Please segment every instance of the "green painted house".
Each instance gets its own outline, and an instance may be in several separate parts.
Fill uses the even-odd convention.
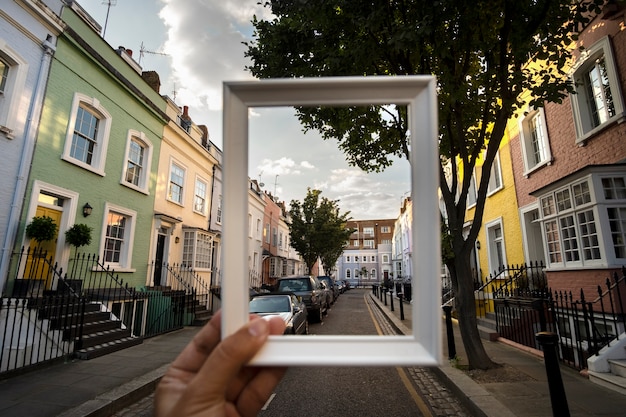
[[[56,51],[51,65],[40,125],[21,218],[16,249],[34,247],[45,249],[45,255],[70,275],[81,268],[93,276],[103,269],[112,270],[130,288],[146,286],[150,253],[158,161],[163,130],[168,121],[165,111],[167,102],[158,93],[158,76],[153,73],[143,73],[128,51],[121,48],[115,50],[101,38],[99,25],[75,2],[63,8],[62,17],[67,29],[59,37]],[[25,231],[34,217],[49,216],[58,226],[56,239],[36,243]],[[32,280],[39,279],[38,285],[52,290],[58,283],[41,278],[47,274],[28,274],[28,266],[23,265],[9,277],[9,287],[33,286]],[[65,232],[78,222],[92,228],[90,244],[76,248],[67,241]],[[82,257],[86,254],[98,261],[86,267]]]

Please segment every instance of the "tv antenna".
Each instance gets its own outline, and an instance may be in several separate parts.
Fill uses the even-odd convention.
[[[107,11],[106,15],[105,22],[102,34],[102,38],[106,37],[105,36],[107,26],[108,22],[109,14],[111,6],[115,6],[117,4],[117,0],[105,0],[101,3],[107,5]]]
[[[144,56],[145,53],[157,55],[168,56],[168,54],[161,52],[155,51],[151,51],[146,49],[143,42],[142,42],[140,46],[140,53],[139,62],[138,62],[141,66],[141,61]]]
[[[262,179],[262,175],[264,171],[263,170],[259,173],[258,177],[259,175],[259,185],[260,187],[264,187],[265,184],[263,183],[261,177]]]

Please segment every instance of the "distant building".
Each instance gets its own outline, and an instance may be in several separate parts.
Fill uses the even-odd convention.
[[[337,261],[336,272],[336,278],[348,280],[353,285],[370,285],[388,280],[393,276],[392,253],[392,243],[396,219],[379,219],[377,220],[352,220],[347,222],[347,227],[355,230],[350,237],[348,244],[342,255]]]

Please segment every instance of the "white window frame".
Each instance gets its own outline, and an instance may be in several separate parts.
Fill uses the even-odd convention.
[[[136,211],[117,205],[107,202],[104,207],[104,211],[101,234],[100,247],[99,253],[101,253],[104,265],[112,268],[117,272],[136,272],[132,265],[132,259],[134,243],[134,239],[137,216]],[[106,246],[107,234],[108,217],[111,212],[125,216],[129,224],[125,227],[123,239],[123,248],[120,252],[120,257],[119,262],[107,262],[104,255]]]
[[[171,158],[169,167],[166,200],[178,205],[183,206],[185,202],[186,180],[186,176],[187,170],[185,166],[179,162]],[[183,171],[182,178],[182,184],[174,183],[180,187],[180,202],[172,198],[172,191],[171,193],[173,169],[175,165],[178,168]]]
[[[576,132],[576,143],[580,144],[588,139],[595,134],[614,122],[623,120],[625,116],[625,110],[623,94],[621,90],[621,85],[614,58],[610,40],[608,36],[601,39],[582,53],[580,58],[574,66],[572,76],[575,87],[576,94],[570,95],[574,117]],[[604,57],[606,68],[615,114],[595,127],[591,116],[588,103],[589,95],[584,85],[581,81],[585,75],[600,57]]]
[[[262,239],[262,229],[261,224],[262,226],[262,220],[258,218],[257,217],[256,224],[256,237],[257,241],[261,241]]]
[[[372,239],[364,239],[363,242],[363,247],[366,248],[374,248],[374,240]]]
[[[129,130],[127,136],[127,140],[124,158],[124,165],[122,171],[121,184],[144,194],[149,195],[149,181],[150,177],[153,146],[151,142],[147,137],[144,132],[133,130]],[[127,177],[131,146],[133,142],[138,143],[143,150],[143,159],[141,167],[141,175],[139,175],[139,184],[136,185],[127,181]]]
[[[14,139],[14,131],[16,130],[18,122],[18,114],[20,110],[20,102],[23,96],[23,92],[28,72],[29,65],[26,60],[22,58],[20,54],[8,45],[4,39],[0,37],[0,58],[8,68],[8,72],[4,89],[0,94],[0,133],[5,135],[9,139]]]
[[[216,224],[218,224],[218,225],[222,223],[222,209],[223,211],[222,203],[223,205],[222,195],[220,195],[219,194],[218,199],[216,211]]]
[[[69,119],[67,129],[62,159],[77,166],[101,176],[105,176],[105,168],[107,152],[110,137],[110,133],[112,118],[111,114],[105,109],[97,98],[88,96],[77,92],[74,95]],[[99,121],[97,136],[93,139],[96,141],[91,165],[86,163],[71,156],[72,145],[78,111],[80,106],[95,116]]]
[[[502,170],[500,160],[500,155],[499,150],[495,157],[491,166],[487,193],[487,197],[488,197],[496,193],[504,187],[503,183]]]
[[[474,207],[477,203],[477,194],[476,177],[474,174],[475,170],[472,170],[472,174],[470,180],[470,184],[468,188],[467,201],[467,208],[469,208]]]
[[[391,227],[389,226],[381,226],[381,233],[391,233]]]
[[[208,212],[208,206],[209,184],[208,180],[205,179],[199,175],[196,175],[194,185],[194,192],[193,211],[196,213],[206,217]],[[201,210],[198,210],[196,206],[196,201],[198,197],[203,198],[203,206]],[[204,190],[205,192],[204,196],[198,195],[198,185],[199,183],[205,186]]]
[[[502,218],[499,218],[485,224],[486,237],[488,245],[488,260],[489,270],[492,271],[498,270],[499,267],[507,265],[506,247],[504,235],[504,228]],[[501,266],[498,261],[498,248],[500,248],[502,258],[500,261],[502,262]],[[500,230],[501,235],[497,236],[493,233],[496,229]]]
[[[540,108],[536,109],[532,107],[528,107],[527,111],[520,117],[518,122],[520,135],[520,142],[522,150],[522,157],[524,164],[524,170],[523,174],[527,177],[532,172],[546,165],[551,165],[552,159],[544,109]],[[539,160],[535,161],[535,154],[539,155]],[[536,150],[533,142],[536,142]]]
[[[384,254],[383,256],[382,254],[382,262],[385,263],[389,263],[389,255]]]
[[[199,271],[210,271],[212,267],[213,239],[212,235],[203,230],[193,229],[183,229],[183,249],[182,258],[185,265]],[[188,263],[190,258],[192,263]]]

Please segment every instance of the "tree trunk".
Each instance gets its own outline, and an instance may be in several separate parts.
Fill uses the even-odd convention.
[[[454,265],[450,270],[455,296],[455,305],[458,315],[459,326],[465,351],[470,369],[488,369],[500,366],[489,358],[485,350],[477,328],[476,310],[473,279],[469,261],[470,251],[463,251],[454,258]]]

